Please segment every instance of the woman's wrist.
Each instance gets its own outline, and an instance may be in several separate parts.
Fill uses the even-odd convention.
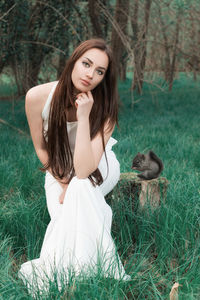
[[[89,122],[89,116],[81,116],[83,117],[79,117],[78,122],[78,124],[82,124],[80,123],[84,124]]]

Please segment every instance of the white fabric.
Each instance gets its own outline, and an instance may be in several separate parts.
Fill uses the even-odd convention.
[[[81,274],[82,271],[87,272],[89,276],[97,271],[97,267],[100,260],[104,276],[113,277],[117,279],[131,279],[125,272],[116,250],[111,234],[112,212],[111,208],[106,202],[104,196],[109,193],[118,182],[120,174],[120,166],[112,149],[112,147],[117,141],[111,137],[106,146],[106,151],[108,163],[108,170],[104,152],[99,164],[99,168],[104,179],[102,185],[94,187],[88,179],[79,179],[75,177],[72,179],[67,189],[63,204],[59,204],[59,197],[62,192],[62,188],[56,179],[48,172],[46,172],[45,181],[45,189],[47,205],[51,220],[47,228],[39,258],[27,262],[22,265],[19,271],[19,276],[28,287],[32,294],[34,295],[36,289],[48,291],[49,281],[54,280],[56,271],[56,279],[60,287],[62,280],[68,282],[70,268],[72,268],[76,276]]]

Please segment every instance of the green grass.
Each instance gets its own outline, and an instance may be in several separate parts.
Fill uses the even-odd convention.
[[[199,82],[195,83],[192,79],[181,74],[179,79],[175,80],[173,91],[161,90],[146,84],[142,96],[134,94],[135,105],[131,104],[130,80],[120,84],[121,105],[119,120],[120,129],[116,129],[113,136],[118,140],[118,144],[113,148],[121,164],[121,172],[130,172],[132,158],[138,152],[145,152],[149,149],[153,149],[164,162],[164,170],[162,175],[170,181],[165,202],[156,211],[149,208],[142,210],[135,206],[132,210],[131,197],[128,188],[125,194],[120,186],[113,195],[110,201],[113,212],[113,225],[112,234],[128,274],[132,277],[132,282],[123,282],[105,279],[100,276],[80,281],[71,282],[59,292],[56,286],[52,285],[49,296],[38,296],[37,299],[96,299],[100,300],[113,299],[169,299],[169,293],[174,282],[179,282],[179,300],[188,300],[199,299],[200,295],[199,283],[200,251],[199,226],[200,222],[200,141],[199,118],[200,104],[199,100],[200,92]],[[17,277],[17,271],[21,263],[26,260],[38,257],[49,217],[47,212],[43,185],[45,176],[37,169],[40,165],[33,148],[30,138],[21,135],[16,131],[0,123],[0,237],[0,299],[31,299],[22,283]],[[24,99],[16,101],[0,101],[0,118],[28,133],[28,127],[24,113]],[[1,83],[1,91],[9,95],[9,85]]]

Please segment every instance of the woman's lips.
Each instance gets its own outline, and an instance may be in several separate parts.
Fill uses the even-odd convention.
[[[82,84],[86,86],[89,86],[90,84],[91,83],[83,79],[81,79]]]

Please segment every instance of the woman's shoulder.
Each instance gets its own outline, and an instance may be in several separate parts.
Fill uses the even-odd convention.
[[[26,100],[41,101],[46,100],[52,88],[55,84],[58,81],[52,81],[54,82],[50,82],[38,85],[33,87],[29,90],[28,91],[26,95]]]
[[[42,111],[47,99],[50,92],[57,81],[52,81],[54,82],[50,82],[38,85],[33,87],[29,90],[28,91],[26,95],[26,107],[35,108],[37,107],[37,110]]]

